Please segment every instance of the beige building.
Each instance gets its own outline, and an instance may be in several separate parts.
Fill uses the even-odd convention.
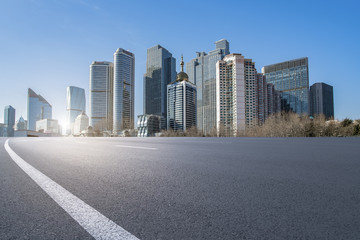
[[[89,125],[89,119],[85,112],[82,112],[81,114],[76,117],[74,125],[74,135],[80,135],[82,131],[87,130]]]

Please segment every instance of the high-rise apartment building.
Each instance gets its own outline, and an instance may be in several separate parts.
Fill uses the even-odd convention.
[[[4,123],[6,126],[7,137],[13,137],[14,135],[15,117],[15,109],[10,105],[6,106],[5,105],[4,112]]]
[[[135,58],[134,54],[121,48],[119,48],[114,54],[114,80],[113,123],[113,134],[119,134],[123,130],[130,129],[134,129],[134,103],[135,71]]]
[[[246,129],[258,125],[258,80],[254,62],[250,59],[246,59],[240,54],[231,54],[226,56],[225,56],[223,60],[217,62],[216,67],[217,72],[216,73],[217,119],[216,120],[218,133],[230,136],[235,136],[239,133],[244,133]]]
[[[259,125],[262,125],[264,123],[268,116],[268,107],[267,100],[268,102],[267,88],[266,77],[261,73],[257,73],[257,93],[258,113],[258,121]]]
[[[30,130],[35,131],[36,129],[36,123],[38,120],[47,119],[52,119],[52,107],[42,96],[37,94],[30,88],[28,90],[28,95],[27,116],[27,125],[28,123],[27,129]]]
[[[147,52],[146,73],[144,75],[144,103],[143,101],[144,109],[144,114],[149,114],[161,116],[161,129],[166,129],[167,105],[167,85],[170,83],[175,81],[176,77],[176,60],[168,50],[159,45],[153,47],[148,49]]]
[[[196,91],[197,91],[196,87],[193,83],[189,82],[189,78],[187,74],[183,71],[183,67],[184,63],[182,58],[181,63],[181,72],[178,74],[175,82],[171,83],[167,86],[167,102],[168,106],[167,113],[167,128],[176,131],[186,131],[186,130],[196,126],[197,121],[196,117],[196,103],[197,105],[196,96],[197,98]]]
[[[229,44],[227,40],[223,39],[215,42],[216,49],[207,53],[202,52],[198,52],[196,58],[187,63],[186,68],[189,77],[189,81],[197,86],[197,128],[204,133],[208,133],[216,127],[216,115],[217,111],[216,106],[216,63],[230,53],[229,48]]]
[[[90,66],[90,80],[89,103],[89,112],[90,118],[89,123],[95,130],[104,131],[111,131],[113,124],[113,79],[114,75],[113,68],[113,63],[104,61],[100,62],[95,60]]]
[[[73,127],[75,120],[75,118],[83,112],[87,111],[86,110],[85,90],[82,88],[77,87],[73,86],[68,86],[67,89],[67,96],[66,100],[67,104],[66,108],[67,112],[67,128],[66,133],[69,134],[73,133]]]
[[[308,61],[308,57],[293,60],[275,64],[263,67],[262,71],[266,77],[266,81],[273,84],[276,91],[280,91],[281,103],[281,109],[285,111],[291,111],[295,112],[299,114],[309,114],[309,82]]]
[[[314,83],[310,88],[310,115],[313,116],[320,115],[322,114],[328,119],[334,118],[334,109],[333,90],[333,86],[323,83]]]

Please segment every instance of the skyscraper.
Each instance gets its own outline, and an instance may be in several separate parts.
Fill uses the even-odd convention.
[[[27,129],[30,130],[35,131],[36,129],[36,121],[44,119],[52,119],[52,107],[42,96],[37,94],[30,88],[28,90],[28,96],[27,117],[27,125],[28,123]]]
[[[7,136],[9,137],[13,137],[14,135],[15,117],[15,109],[10,105],[6,106],[5,105],[4,112],[4,123],[6,126]]]
[[[217,61],[221,60],[230,53],[229,48],[229,44],[227,40],[223,39],[215,42],[216,49],[207,53],[202,52],[198,52],[196,58],[187,63],[186,68],[189,77],[189,81],[197,86],[197,128],[204,133],[208,133],[214,128],[216,127],[216,65]]]
[[[314,83],[310,88],[310,116],[314,116],[322,114],[328,119],[334,118],[334,108],[333,91],[333,87],[330,85],[323,83]]]
[[[309,82],[308,61],[308,57],[292,60],[263,67],[262,71],[266,77],[266,81],[273,84],[276,90],[280,92],[281,102],[281,109],[287,111],[291,111],[295,112],[299,114],[309,114]]]
[[[67,114],[67,134],[71,134],[73,131],[73,127],[75,120],[76,117],[81,113],[86,111],[85,94],[85,90],[81,88],[73,86],[68,86],[67,89],[67,99],[66,97],[67,103],[67,108],[66,106]]]
[[[90,119],[89,123],[95,130],[104,131],[111,131],[113,123],[113,63],[104,61],[103,62],[95,61],[90,65],[90,82],[89,103]]]
[[[258,125],[258,92],[257,75],[254,62],[250,59],[246,59],[240,54],[231,54],[226,56],[225,56],[223,60],[217,62],[216,67],[216,76],[217,118],[216,120],[218,133],[230,136],[235,136],[239,133],[244,133],[246,129]]]
[[[183,71],[183,67],[184,63],[182,58],[181,60],[181,72],[178,74],[175,82],[171,83],[167,86],[167,101],[168,105],[167,116],[167,128],[176,131],[186,131],[186,130],[196,126],[197,121],[196,118],[196,87],[193,83],[189,82],[188,75]]]
[[[134,106],[135,68],[135,58],[134,54],[119,47],[114,54],[114,81],[113,122],[113,133],[118,134],[123,130],[128,129],[134,129]]]
[[[170,52],[161,46],[157,45],[153,47],[148,49],[147,52],[146,73],[144,75],[144,114],[151,114],[161,116],[161,129],[166,129],[167,105],[167,85],[172,82],[176,80],[176,61]]]

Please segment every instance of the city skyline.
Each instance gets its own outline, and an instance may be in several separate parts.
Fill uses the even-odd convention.
[[[266,13],[248,27],[239,24],[240,32],[255,33],[255,35],[244,38],[231,30],[239,21],[220,29],[220,23],[213,21],[201,25],[206,30],[213,30],[187,39],[180,38],[181,32],[189,34],[199,32],[196,27],[189,27],[190,20],[184,18],[179,30],[170,30],[170,34],[165,34],[170,26],[178,26],[176,18],[164,24],[164,29],[158,29],[148,36],[149,31],[145,28],[161,20],[157,16],[146,24],[138,18],[131,22],[126,21],[126,17],[136,13],[141,13],[152,6],[145,2],[138,7],[129,2],[129,12],[123,17],[115,16],[109,5],[92,2],[85,4],[80,1],[60,3],[39,1],[26,1],[16,5],[10,2],[5,2],[1,17],[5,24],[15,14],[26,12],[25,16],[21,16],[11,24],[11,28],[1,25],[1,31],[9,38],[1,40],[3,53],[0,58],[3,69],[0,78],[5,84],[7,91],[0,96],[1,106],[12,105],[16,110],[16,120],[22,115],[26,119],[26,92],[29,87],[42,94],[53,106],[53,116],[64,127],[66,116],[66,87],[71,85],[84,88],[89,97],[88,80],[88,66],[93,61],[112,61],[112,54],[119,46],[129,50],[137,56],[135,70],[135,116],[143,113],[143,75],[146,71],[146,49],[158,44],[165,46],[178,60],[182,52],[186,63],[193,58],[196,51],[210,52],[215,41],[224,38],[230,42],[232,52],[238,52],[253,59],[260,70],[264,66],[308,56],[309,62],[309,85],[319,82],[326,82],[334,87],[335,118],[340,119],[348,117],[355,119],[360,118],[360,112],[356,106],[357,98],[356,91],[359,82],[351,76],[348,70],[356,68],[356,57],[359,50],[354,44],[359,38],[359,34],[352,30],[354,25],[359,19],[353,10],[358,4],[354,2],[352,8],[329,3],[326,7],[317,3],[312,10],[305,10],[305,7],[298,4],[272,3],[272,7],[265,3],[254,6],[245,3],[244,8],[258,7],[262,9],[278,7],[282,10],[290,10],[295,5],[300,11],[290,13],[284,11],[271,22],[281,23],[281,27],[287,27],[286,23],[280,22],[293,16],[302,16],[301,10],[307,11],[308,19],[296,20],[292,22],[287,34],[275,35],[282,29],[266,28],[269,23],[265,21]],[[203,5],[196,2],[187,12],[191,16],[198,14],[205,17],[205,13],[195,11],[201,7],[207,10],[216,9],[216,4]],[[90,37],[90,26],[104,35],[115,28],[120,31],[100,45],[96,43],[106,38],[101,35]],[[11,63],[19,58],[21,52],[33,57],[33,61],[20,61],[23,71],[17,71]],[[30,18],[29,22],[36,33],[23,31],[24,26],[19,25],[25,17]],[[334,53],[340,58],[347,59],[346,63],[338,62],[336,68],[328,67],[332,65],[330,58]],[[44,23],[38,18],[30,19],[39,12],[49,17],[49,23]],[[112,21],[117,19],[122,27],[112,24],[103,30],[100,23]],[[91,25],[89,20],[93,17],[105,16],[105,19]],[[266,31],[260,35],[274,31],[265,39],[261,39],[255,29]],[[343,13],[333,19],[326,15],[325,11]],[[186,7],[177,6],[176,11],[182,12]],[[75,9],[81,13],[77,17],[70,9]],[[78,18],[83,19],[78,23],[72,24]],[[332,31],[337,31],[340,36],[334,36]],[[43,65],[42,71],[38,71],[39,64]],[[63,44],[56,38],[63,37]],[[50,31],[44,31],[49,28],[48,24],[52,24]],[[56,57],[48,61],[55,53]],[[55,7],[60,11],[55,14]],[[340,37],[346,34],[346,39]],[[170,3],[167,7],[175,6]],[[309,39],[303,35],[311,36]],[[236,2],[233,6],[239,6]],[[3,120],[3,112],[0,116]]]

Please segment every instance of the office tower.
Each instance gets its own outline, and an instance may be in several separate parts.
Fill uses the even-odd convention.
[[[149,114],[161,116],[161,129],[166,129],[167,105],[167,85],[170,83],[175,81],[176,77],[176,61],[170,52],[161,46],[157,45],[153,47],[148,49],[147,52],[146,73],[144,75],[144,114]]]
[[[268,82],[266,87],[267,89],[267,117],[268,117],[273,114],[281,111],[281,103],[280,92],[275,90],[275,88],[273,84],[269,83]]]
[[[15,109],[10,105],[6,106],[5,105],[4,112],[4,124],[6,125],[7,131],[7,137],[13,137],[14,135],[15,116]]]
[[[257,99],[258,105],[258,121],[259,125],[265,124],[264,123],[268,116],[268,108],[267,99],[268,101],[267,88],[266,77],[261,73],[257,73],[257,89],[258,95]]]
[[[74,124],[74,135],[80,135],[82,131],[87,130],[87,129],[89,125],[89,119],[85,112],[81,112],[76,118]]]
[[[1,123],[0,124],[0,137],[7,137],[7,128],[5,124]]]
[[[114,54],[114,81],[113,122],[113,134],[119,134],[123,130],[130,129],[134,129],[134,91],[135,83],[134,79],[135,75],[135,58],[134,54],[121,48],[119,48]]]
[[[181,62],[181,72],[178,74],[175,82],[171,83],[167,86],[167,99],[168,106],[167,113],[167,128],[176,131],[186,131],[186,130],[196,126],[197,121],[196,117],[196,103],[197,105],[196,96],[196,87],[193,83],[189,82],[188,76],[183,70],[184,63],[182,57]]]
[[[309,84],[308,61],[308,57],[293,60],[275,64],[263,67],[262,71],[266,77],[266,82],[274,84],[275,90],[280,92],[281,102],[281,109],[285,111],[291,111],[295,112],[299,114],[309,114]]]
[[[87,111],[86,110],[85,90],[82,88],[77,87],[73,86],[68,86],[67,89],[67,99],[66,97],[67,104],[66,108],[67,112],[67,127],[66,134],[70,134],[73,133],[73,127],[75,120],[76,117],[83,112]]]
[[[216,118],[218,134],[230,136],[235,136],[239,133],[245,133],[246,129],[258,125],[258,80],[254,62],[250,59],[246,59],[240,54],[231,54],[226,56],[225,56],[223,60],[217,62],[216,67],[216,84],[217,120]]]
[[[333,87],[330,85],[323,83],[314,83],[310,88],[310,115],[313,116],[320,115],[322,114],[328,119],[334,118],[334,110],[333,91]]]
[[[146,137],[155,136],[155,134],[160,132],[161,128],[160,129],[161,121],[161,117],[157,115],[147,114],[143,114],[145,115],[138,115],[138,124],[137,122],[138,130],[138,137]]]
[[[19,120],[16,121],[15,126],[15,131],[21,131],[26,130],[27,125],[27,121],[21,116],[19,119]]]
[[[35,131],[36,129],[36,121],[44,119],[52,119],[52,107],[42,96],[37,94],[30,88],[28,90],[28,96],[27,117],[27,125],[28,123],[27,129],[30,130]]]
[[[111,131],[113,123],[113,63],[104,61],[94,61],[90,66],[90,80],[89,103],[89,110],[90,120],[89,124],[96,130],[101,131]]]
[[[198,52],[196,58],[187,63],[186,68],[189,78],[189,82],[195,84],[197,88],[197,128],[204,133],[208,133],[216,127],[216,63],[230,53],[229,50],[229,44],[227,40],[223,39],[215,42],[216,49],[207,53],[202,52]]]

